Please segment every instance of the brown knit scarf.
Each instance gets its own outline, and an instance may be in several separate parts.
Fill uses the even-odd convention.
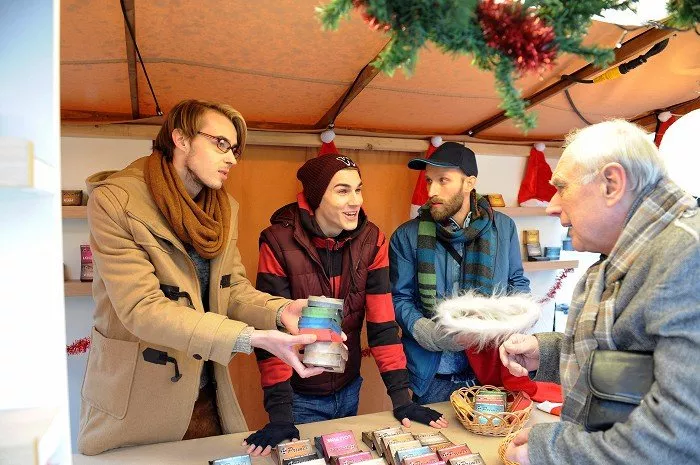
[[[194,200],[190,197],[172,162],[168,162],[160,152],[154,150],[147,160],[144,170],[144,178],[153,198],[159,209],[173,229],[180,240],[193,246],[199,255],[206,259],[211,259],[219,255],[223,250],[229,235],[231,211],[228,198],[224,188],[216,190],[204,186],[199,195]]]

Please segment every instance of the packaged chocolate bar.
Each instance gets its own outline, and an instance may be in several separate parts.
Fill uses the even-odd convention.
[[[383,455],[383,451],[381,445],[381,441],[383,437],[392,435],[403,434],[407,432],[400,426],[395,426],[378,430],[372,431],[372,438],[374,446],[375,451],[381,456]]]
[[[283,460],[281,465],[295,465],[302,464],[306,465],[310,462],[319,459],[319,455],[315,452],[313,454],[292,458],[288,460]],[[326,464],[324,459],[320,459],[322,461]]]
[[[447,441],[449,442],[440,443],[427,446],[434,452],[436,452],[442,449],[455,446],[455,444],[451,442]]]
[[[376,458],[362,462],[358,462],[354,465],[386,465],[386,463],[384,459],[380,458]]]
[[[415,433],[414,435],[416,439],[420,441],[422,445],[427,446],[435,444],[439,444],[443,443],[450,442],[448,438],[441,432],[429,432],[427,433]]]
[[[381,438],[380,445],[381,450],[385,460],[390,461],[390,456],[386,454],[388,454],[388,448],[390,444],[397,442],[406,442],[415,440],[412,434],[405,431],[404,433],[392,435],[388,435]]]
[[[81,256],[80,282],[89,282],[93,281],[93,262],[92,253],[89,245],[80,245]]]
[[[375,446],[373,441],[372,438],[372,432],[370,431],[363,431],[362,434],[362,440],[364,444],[368,446],[371,450],[375,450]]]
[[[403,449],[396,452],[394,459],[395,464],[399,465],[406,459],[431,453],[429,447],[425,446],[421,446],[416,448]]]
[[[421,447],[420,442],[414,439],[414,440],[403,442],[394,442],[388,445],[385,457],[385,460],[391,465],[397,465],[397,453],[400,451],[410,449],[415,449]]]
[[[302,440],[278,444],[276,448],[273,449],[273,457],[278,465],[294,465],[290,463],[293,459],[306,458],[306,461],[318,458],[309,439]]]
[[[449,460],[448,463],[450,465],[486,465],[483,459],[479,453],[473,453],[471,454],[459,457],[455,457]]]
[[[352,453],[361,452],[352,431],[348,430],[320,436],[323,449],[324,456],[328,461],[331,457],[345,455]]]
[[[482,412],[492,414],[501,413],[505,411],[507,395],[504,391],[484,390],[478,392],[475,398],[475,405],[474,407],[477,412]],[[485,416],[478,416],[477,419],[480,424],[487,424],[489,418]],[[492,418],[492,423],[497,427],[501,421],[499,418]]]
[[[456,446],[441,449],[437,451],[437,452],[442,461],[449,461],[449,459],[466,455],[473,454],[469,447],[465,444],[455,445]]]
[[[360,451],[343,455],[331,457],[330,461],[331,465],[349,465],[373,459],[371,452],[364,451]]]
[[[304,462],[303,461],[303,465],[327,465],[326,460],[322,458],[319,458],[311,460]]]
[[[404,459],[400,465],[425,465],[434,464],[441,461],[440,460],[436,452],[431,452],[426,454],[418,456],[408,457]]]
[[[223,458],[208,461],[209,465],[251,465],[250,455],[244,454],[245,455],[240,455]]]

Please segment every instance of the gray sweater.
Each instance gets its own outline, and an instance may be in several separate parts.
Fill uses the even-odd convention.
[[[612,329],[613,338],[619,350],[653,352],[655,381],[640,406],[633,411],[626,422],[616,424],[606,432],[587,433],[581,425],[565,422],[535,425],[529,435],[529,457],[532,464],[700,464],[700,270],[700,212],[673,222],[646,247],[622,281],[615,307],[620,309]],[[536,379],[559,381],[559,350],[562,334],[537,334],[540,345],[540,366]]]

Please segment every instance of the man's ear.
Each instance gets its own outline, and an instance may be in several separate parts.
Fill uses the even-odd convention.
[[[172,131],[171,135],[174,145],[179,149],[186,152],[189,146],[189,142],[181,130],[176,128]]]
[[[474,190],[477,183],[477,178],[474,176],[467,176],[465,177],[464,188],[464,193],[466,194],[471,193],[472,190]]]
[[[601,170],[601,173],[603,181],[602,190],[607,205],[612,206],[620,202],[627,192],[627,175],[623,166],[616,162],[606,164]]]

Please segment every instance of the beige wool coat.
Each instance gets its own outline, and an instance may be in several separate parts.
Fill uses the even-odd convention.
[[[238,203],[229,195],[232,210],[229,241],[224,251],[212,260],[209,290],[209,312],[205,313],[195,267],[186,250],[154,203],[143,178],[144,157],[118,172],[102,172],[88,178],[88,218],[94,265],[93,296],[96,304],[91,346],[81,393],[82,400],[78,448],[82,454],[93,455],[115,447],[180,440],[186,432],[199,391],[200,376],[205,360],[214,361],[217,390],[217,403],[224,433],[240,432],[248,429],[234,392],[227,366],[233,355],[232,350],[241,331],[249,325],[259,329],[276,329],[276,311],[290,301],[257,291],[247,279],[237,245]],[[174,363],[158,364],[145,361],[142,353],[149,347],[163,352],[176,359],[182,376],[177,382],[171,381],[175,373]],[[161,289],[162,285],[175,286],[184,297],[167,296]]]

